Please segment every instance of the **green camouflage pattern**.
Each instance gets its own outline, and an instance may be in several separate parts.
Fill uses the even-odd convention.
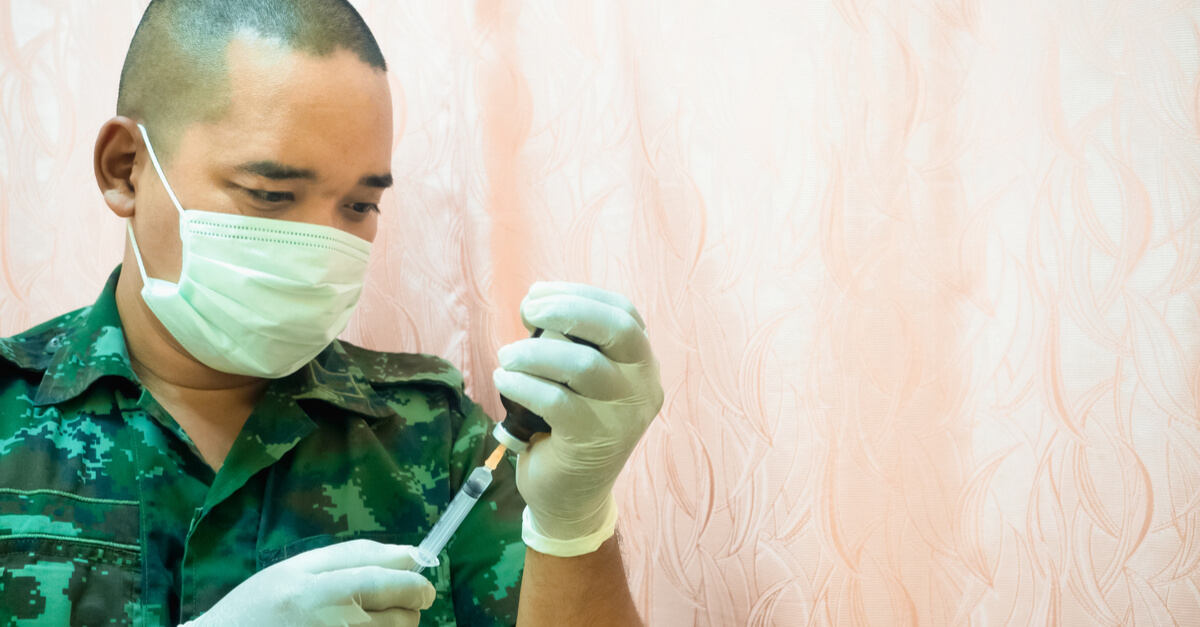
[[[258,570],[307,550],[359,538],[399,544],[419,544],[467,476],[497,445],[490,435],[491,420],[464,394],[461,374],[445,360],[427,355],[380,353],[337,341],[297,373],[272,382],[217,473],[206,464],[188,436],[139,383],[130,366],[114,295],[120,267],[116,268],[97,302],[0,342],[0,627],[32,625],[177,625],[198,616]],[[516,490],[512,459],[500,465],[492,484],[441,556],[441,565],[424,573],[439,591],[435,605],[422,613],[421,625],[515,625],[525,548],[520,538],[522,501]]]

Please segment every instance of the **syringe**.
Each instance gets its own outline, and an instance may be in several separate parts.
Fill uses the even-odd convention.
[[[506,450],[506,446],[500,445],[493,452],[482,466],[478,467],[471,473],[449,505],[446,511],[418,547],[413,559],[417,562],[412,571],[420,573],[423,569],[435,567],[439,564],[438,556],[471,509],[492,481],[492,474]]]

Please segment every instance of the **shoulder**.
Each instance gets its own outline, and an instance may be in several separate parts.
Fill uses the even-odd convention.
[[[470,403],[465,394],[463,375],[452,363],[438,356],[419,353],[399,353],[370,350],[339,339],[335,344],[335,350],[345,362],[351,372],[359,375],[377,393],[387,398],[398,395],[405,395],[415,390],[447,396],[449,401],[460,409]]]
[[[47,368],[65,335],[73,329],[81,319],[86,317],[91,310],[89,306],[65,314],[38,325],[14,336],[0,338],[0,372],[13,367],[24,370],[43,371]]]
[[[447,360],[433,355],[417,353],[398,353],[370,350],[339,339],[338,343],[344,353],[348,363],[361,371],[365,379],[374,384],[417,383],[427,383],[451,387],[461,391],[463,386],[463,377],[457,368]]]

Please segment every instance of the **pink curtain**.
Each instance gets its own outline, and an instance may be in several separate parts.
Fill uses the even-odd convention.
[[[474,397],[500,416],[490,377],[497,347],[522,335],[515,307],[533,279],[581,280],[628,294],[645,315],[662,366],[667,402],[618,484],[623,544],[635,597],[651,625],[1196,625],[1200,615],[1200,5],[1190,0],[755,0],[751,1],[481,0],[466,2],[358,1],[388,57],[396,103],[395,192],[388,194],[365,299],[346,337],[374,348],[437,353],[460,365]],[[90,148],[99,125],[113,113],[119,67],[145,0],[0,0],[0,335],[91,302],[120,253],[124,226],[106,210],[92,182]]]

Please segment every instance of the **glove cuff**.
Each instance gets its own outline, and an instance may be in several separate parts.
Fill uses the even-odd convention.
[[[599,529],[582,537],[566,540],[549,537],[540,531],[528,506],[524,510],[523,515],[522,538],[526,546],[544,554],[559,557],[573,557],[594,552],[606,541],[614,535],[618,513],[618,509],[611,492],[604,503],[604,519]]]

